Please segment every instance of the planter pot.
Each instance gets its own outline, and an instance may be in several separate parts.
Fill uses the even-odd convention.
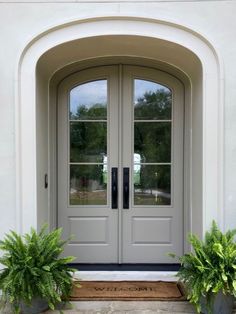
[[[210,297],[211,307],[211,312],[209,311],[208,310],[206,303],[206,298],[204,297],[201,298],[201,313],[206,314],[232,314],[234,302],[234,296],[227,294],[228,295],[223,294],[221,291],[217,293],[218,294],[212,293]]]
[[[34,298],[31,303],[31,305],[28,305],[23,302],[20,305],[21,313],[24,314],[38,314],[48,309],[48,302],[41,298]]]

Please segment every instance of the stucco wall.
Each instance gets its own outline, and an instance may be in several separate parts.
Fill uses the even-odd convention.
[[[0,237],[10,229],[18,228],[19,220],[16,210],[16,165],[17,161],[15,157],[15,104],[16,72],[20,54],[22,50],[31,39],[45,30],[54,26],[73,20],[97,16],[137,16],[169,21],[183,25],[200,33],[211,42],[221,57],[224,65],[225,88],[224,101],[225,113],[224,139],[225,143],[224,154],[224,187],[225,227],[235,227],[236,223],[236,122],[236,70],[236,21],[235,17],[236,9],[236,1],[230,1],[127,1],[113,2],[106,1],[102,3],[87,1],[38,1],[23,1],[6,2],[0,1],[0,36],[1,40],[0,59],[0,167],[0,210],[1,214],[0,225]]]

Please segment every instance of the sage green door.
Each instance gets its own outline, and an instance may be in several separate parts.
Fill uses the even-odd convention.
[[[166,253],[171,252],[181,255],[183,250],[183,86],[177,79],[166,73],[153,69],[142,67],[123,65],[99,67],[78,72],[65,79],[59,87],[58,104],[58,225],[63,227],[63,234],[66,239],[72,234],[72,238],[66,247],[65,254],[74,255],[77,263],[173,263]]]

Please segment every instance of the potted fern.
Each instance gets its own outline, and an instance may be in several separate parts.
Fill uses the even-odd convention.
[[[19,235],[13,231],[6,235],[5,239],[0,242],[0,248],[4,254],[0,259],[0,264],[4,265],[0,272],[0,290],[2,291],[1,302],[1,307],[10,306],[11,312],[18,313],[28,313],[26,314],[40,313],[47,308],[54,309],[57,304],[63,300],[67,301],[71,292],[73,280],[73,274],[74,270],[67,265],[74,259],[73,257],[59,258],[63,250],[63,245],[67,242],[61,240],[61,228],[48,233],[45,225],[38,234],[33,228],[30,233],[23,236]]]
[[[195,235],[189,235],[189,241],[193,247],[193,252],[186,254],[179,258],[181,265],[180,269],[177,274],[179,278],[185,285],[188,299],[195,305],[198,313],[201,312],[205,314],[231,314],[233,309],[234,298],[236,295],[236,244],[234,238],[236,234],[236,230],[231,230],[223,234],[219,229],[213,220],[212,226],[210,231],[206,233],[203,241],[199,240]]]

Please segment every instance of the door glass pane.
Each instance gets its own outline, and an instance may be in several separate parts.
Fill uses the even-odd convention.
[[[138,79],[134,79],[134,124],[133,171],[134,201],[134,205],[171,205],[171,170],[172,118],[172,93],[170,89],[155,82]]]
[[[152,123],[144,122],[134,122],[134,153],[140,155],[141,161],[143,163],[162,162],[171,162],[171,123],[169,122]]]
[[[108,155],[107,154],[107,122],[70,122],[70,162],[103,162],[104,156]]]
[[[107,202],[107,164],[101,165],[70,165],[70,205],[105,205]]]
[[[107,116],[107,80],[98,80],[96,81],[88,82],[75,87],[70,92],[70,119],[73,120],[83,119],[84,120],[106,120]]]
[[[107,146],[107,79],[84,83],[74,88],[70,91],[69,118],[69,141],[70,145],[69,150],[70,187],[69,194],[69,205],[107,205],[107,165],[108,161]]]
[[[133,174],[134,173],[133,179],[134,185],[134,205],[171,205],[171,165],[152,165],[134,164]]]
[[[134,79],[134,116],[135,120],[167,120],[171,119],[171,113],[172,95],[170,89],[154,82],[138,79]]]

